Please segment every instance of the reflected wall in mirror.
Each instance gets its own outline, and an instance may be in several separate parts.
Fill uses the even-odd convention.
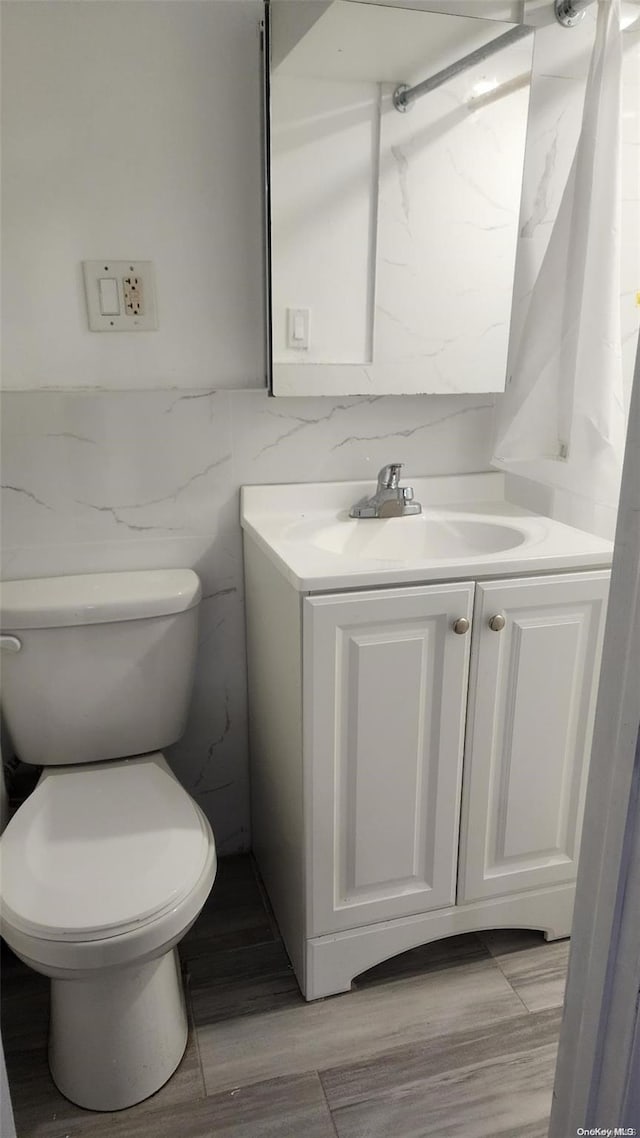
[[[270,189],[271,390],[274,395],[491,392],[504,390],[533,46],[533,32],[464,69],[415,101],[404,113],[395,108],[392,96],[399,84],[415,86],[514,28],[514,24],[350,0],[273,0],[270,8],[270,147],[268,176]]]

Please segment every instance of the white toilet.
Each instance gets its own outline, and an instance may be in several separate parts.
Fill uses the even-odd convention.
[[[2,588],[2,706],[15,751],[23,761],[45,767],[35,789],[10,822],[0,840],[0,913],[3,937],[22,960],[51,979],[49,1062],[54,1081],[65,1096],[84,1108],[109,1111],[127,1107],[154,1093],[174,1072],[186,1047],[187,1023],[176,945],[197,917],[213,885],[216,871],[215,844],[208,820],[172,774],[160,750],[177,740],[183,731],[193,679],[201,589],[197,575],[189,570],[153,570],[6,582]]]

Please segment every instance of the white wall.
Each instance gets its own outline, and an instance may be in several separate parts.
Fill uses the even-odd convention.
[[[263,390],[237,390],[262,380],[261,204],[257,150],[260,122],[254,0],[165,0],[163,4],[132,0],[78,2],[9,0],[3,4],[5,55],[4,247],[6,280],[18,291],[4,306],[5,386],[3,425],[3,576],[17,577],[118,568],[191,565],[202,574],[205,595],[196,690],[187,732],[170,756],[175,769],[212,818],[222,853],[248,846],[246,703],[242,565],[238,509],[239,485],[250,482],[373,478],[379,466],[392,459],[406,462],[408,475],[486,469],[491,451],[493,397],[433,396],[269,400]],[[109,160],[117,193],[101,195],[91,207],[76,188],[104,167],[108,124],[89,134],[80,92],[75,108],[61,102],[53,79],[36,112],[29,91],[34,64],[65,20],[80,68],[86,52],[93,52],[97,75],[108,45],[113,68],[132,74],[128,40],[116,49],[112,38],[131,7],[135,14],[143,71],[145,126],[154,137],[158,118],[187,86],[207,121],[180,140],[181,174],[177,179],[173,145],[135,152],[140,178],[154,181],[162,206],[151,233],[143,207],[133,220],[122,204],[131,153],[112,146]],[[174,263],[184,241],[209,283],[209,300],[181,307],[153,364],[144,338],[84,333],[77,264],[85,255],[134,255]],[[563,72],[577,41],[573,32],[550,26],[538,37],[517,298],[520,312],[559,198],[579,107],[580,81]],[[76,309],[60,326],[49,318],[48,295],[38,282],[49,279],[52,247],[63,259],[58,312]],[[182,47],[154,74],[143,43],[153,42],[160,23]],[[158,268],[159,315],[164,329],[166,273]],[[206,72],[187,67],[189,42],[197,59],[208,58]],[[63,43],[55,43],[68,74],[77,64]],[[211,85],[229,78],[219,105],[211,105]],[[636,218],[637,200],[632,180],[628,211]],[[85,248],[96,234],[110,249]],[[640,116],[625,120],[626,131],[637,132]],[[203,361],[196,374],[190,337]],[[627,330],[637,314],[628,297]],[[121,353],[117,370],[109,353]],[[192,189],[185,205],[185,179]]]
[[[20,388],[107,386],[113,388],[253,386],[263,381],[265,371],[262,302],[261,182],[259,0],[163,2],[99,0],[3,2],[3,372],[5,385]],[[102,258],[152,260],[156,269],[159,327],[155,332],[100,334],[88,332],[80,262]]]
[[[623,366],[627,404],[630,400],[640,321],[640,21],[624,35],[622,146],[622,198],[621,225],[623,234],[621,276],[621,307]]]

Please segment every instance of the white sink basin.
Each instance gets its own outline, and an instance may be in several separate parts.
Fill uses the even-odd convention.
[[[425,513],[421,515],[387,519],[352,519],[346,516],[332,524],[320,525],[312,521],[293,526],[282,536],[289,540],[306,541],[320,550],[353,558],[390,562],[474,558],[514,548],[526,541],[526,534],[518,527],[485,520],[481,521]]]
[[[423,503],[422,515],[383,519],[353,519],[348,516],[351,505],[373,490],[372,482],[297,484],[243,487],[242,497],[242,523],[246,540],[256,542],[279,571],[302,593],[373,586],[487,578],[574,569],[607,567],[611,564],[612,546],[608,541],[531,512],[506,499],[504,477],[496,471],[478,474],[406,479],[415,487],[415,499]]]

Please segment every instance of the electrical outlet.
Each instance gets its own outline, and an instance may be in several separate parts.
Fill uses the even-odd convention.
[[[84,261],[83,268],[89,327],[91,331],[149,331],[157,328],[153,262],[147,261],[115,261],[107,258],[100,261]]]
[[[142,278],[136,275],[130,275],[123,279],[123,290],[125,313],[129,316],[139,316],[144,315],[143,286]]]

